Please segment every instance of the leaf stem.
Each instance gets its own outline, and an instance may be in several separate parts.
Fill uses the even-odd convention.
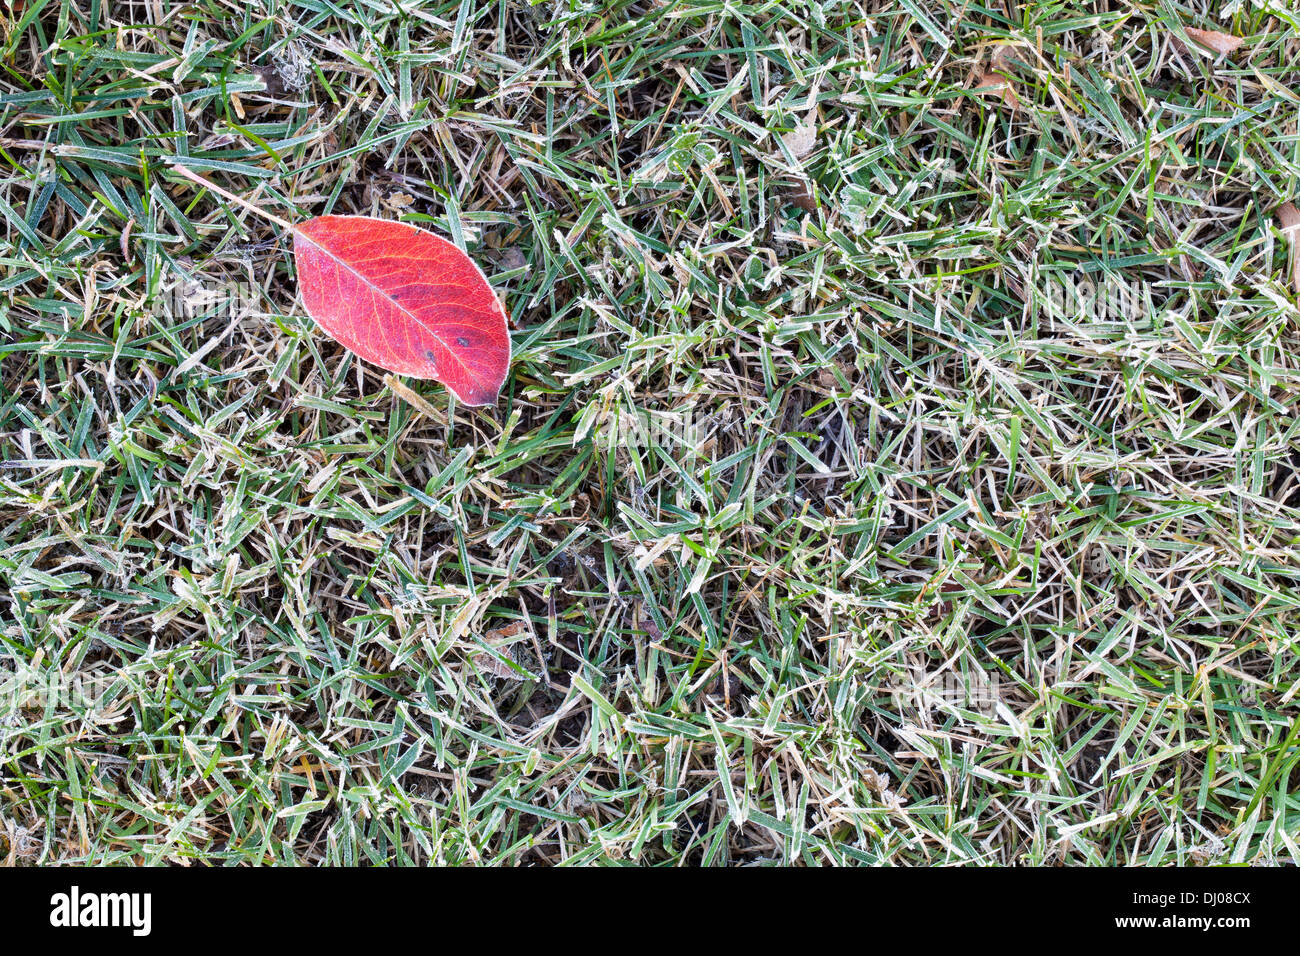
[[[291,232],[296,232],[296,227],[287,221],[218,186],[190,170],[185,166],[172,161],[169,165],[170,169],[195,183],[244,208],[265,219],[274,223]]]

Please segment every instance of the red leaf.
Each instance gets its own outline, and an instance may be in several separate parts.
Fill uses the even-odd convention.
[[[504,310],[482,271],[451,242],[412,225],[367,217],[323,216],[295,225],[212,183],[173,160],[173,171],[293,233],[301,292],[308,312],[327,333],[359,356],[390,371],[443,382],[467,405],[494,403],[507,374],[511,349]]]
[[[505,380],[510,360],[510,340],[503,308],[482,271],[454,243],[407,223],[356,216],[322,216],[292,227],[299,283],[306,309],[325,332],[365,360],[395,373],[443,382],[466,405],[493,404]]]

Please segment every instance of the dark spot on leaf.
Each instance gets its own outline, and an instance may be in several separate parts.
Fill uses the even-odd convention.
[[[459,346],[463,348],[469,347],[470,344],[469,339],[463,336],[457,336],[456,341]]]

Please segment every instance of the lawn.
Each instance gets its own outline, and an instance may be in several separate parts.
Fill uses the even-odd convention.
[[[0,860],[12,864],[1198,865],[1300,862],[1300,643],[1300,279],[1292,250],[1300,189],[1300,15],[1269,3],[650,0],[609,2],[489,0],[4,0],[0,49]],[[286,230],[175,173],[179,164],[284,221],[337,212],[406,221],[450,238],[488,273],[510,319],[514,362],[496,405],[467,408],[437,382],[390,375],[344,350],[305,314]]]

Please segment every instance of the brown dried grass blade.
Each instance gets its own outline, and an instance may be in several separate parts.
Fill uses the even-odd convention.
[[[1013,87],[1012,81],[1004,74],[1000,72],[990,70],[983,73],[976,87],[976,91],[982,93],[1000,93],[1003,102],[1014,111],[1019,111],[1020,103]]]
[[[1277,208],[1274,213],[1288,239],[1291,246],[1292,270],[1292,284],[1298,296],[1300,294],[1300,233],[1300,211],[1292,202],[1287,202]]]
[[[486,673],[499,678],[514,681],[537,679],[520,661],[521,655],[514,639],[531,631],[524,621],[518,621],[504,627],[487,631],[484,635],[484,641],[501,656],[515,663],[523,669],[522,673],[490,654],[480,653],[476,658],[477,665]]]
[[[1229,54],[1240,48],[1245,41],[1241,38],[1219,31],[1212,31],[1189,27],[1185,27],[1185,33],[1195,42],[1220,54]]]

